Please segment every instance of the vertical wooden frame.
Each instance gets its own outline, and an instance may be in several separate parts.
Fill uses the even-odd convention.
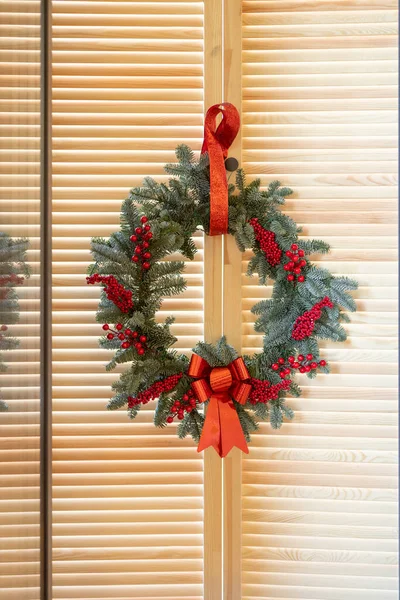
[[[223,467],[223,495],[224,509],[223,532],[224,537],[223,592],[223,600],[241,600],[241,520],[242,452],[235,447],[224,460]],[[223,318],[223,330],[230,344],[240,353],[242,338],[242,301],[241,284],[242,254],[239,250],[233,237],[229,235],[224,237],[224,287]],[[241,18],[241,0],[224,0],[224,100],[233,103],[241,115],[242,92],[241,61],[242,48],[241,39],[242,35]],[[236,157],[241,167],[242,139],[241,128],[229,152],[230,156]],[[234,172],[231,177],[236,177]]]
[[[223,544],[222,533],[223,506],[222,501],[222,461],[213,448],[208,448],[204,453],[204,600],[222,600],[222,568],[223,564],[222,549]],[[204,0],[204,107],[205,111],[212,105],[222,101],[223,87],[223,37],[222,33],[223,23],[223,5],[222,0]],[[205,236],[204,247],[204,305],[205,341],[214,342],[222,335],[223,329],[223,272],[222,257],[223,253],[222,236]]]
[[[52,355],[52,331],[51,327],[52,315],[52,252],[51,241],[52,237],[51,178],[51,141],[52,137],[51,124],[51,99],[52,95],[51,66],[51,43],[52,35],[51,2],[41,0],[41,23],[40,32],[41,40],[40,65],[41,96],[40,117],[41,123],[40,142],[41,146],[40,161],[40,279],[40,422],[40,600],[52,600],[52,495],[51,491],[52,465],[52,377],[51,373]]]
[[[204,459],[205,478],[204,503],[204,535],[205,539],[204,582],[204,600],[241,600],[241,452],[234,448],[223,461],[212,449],[207,449]],[[205,95],[205,110],[213,104],[224,101],[232,102],[241,113],[241,0],[205,0]],[[205,239],[205,273],[204,277],[205,295],[204,317],[205,321],[205,339],[213,343],[224,333],[230,342],[240,353],[241,347],[241,269],[242,257],[232,236],[207,237]],[[241,138],[240,131],[229,153],[241,162]]]

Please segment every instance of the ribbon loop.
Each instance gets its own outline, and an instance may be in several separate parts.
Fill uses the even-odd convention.
[[[190,377],[197,378],[202,377],[208,375],[211,369],[206,360],[205,360],[197,354],[193,354],[191,358],[188,370],[188,374]]]
[[[192,388],[198,399],[202,403],[209,399],[209,403],[201,437],[198,447],[198,452],[212,445],[221,457],[225,457],[234,445],[248,454],[247,445],[233,400],[244,405],[251,391],[251,385],[247,382],[250,377],[246,365],[241,357],[235,360],[228,366],[211,368],[207,361],[193,353],[187,373],[196,380],[192,382]]]
[[[212,391],[206,379],[202,379],[192,382],[192,388],[198,398],[199,402],[203,403],[210,398],[212,394]]]
[[[239,130],[240,124],[240,117],[236,108],[231,103],[222,103],[211,106],[208,110],[206,114],[204,126],[204,138],[201,153],[208,152],[210,164],[210,216],[209,235],[213,236],[227,233],[228,229],[228,189],[224,161],[227,156],[228,150],[235,138]],[[219,113],[222,113],[222,120],[216,128],[216,118]]]

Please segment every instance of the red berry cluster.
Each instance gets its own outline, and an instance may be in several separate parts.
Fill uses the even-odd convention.
[[[303,250],[299,250],[297,244],[291,244],[291,250],[289,250],[285,253],[289,260],[284,266],[284,270],[290,272],[287,276],[287,280],[290,281],[295,282],[297,277],[297,282],[304,282],[305,278],[302,274],[302,270],[307,264],[306,260],[303,258],[305,254]]]
[[[326,307],[333,308],[333,304],[329,297],[326,296],[319,302],[314,305],[311,310],[307,311],[297,318],[293,327],[292,334],[292,338],[299,341],[311,335],[314,329],[316,321],[321,318],[323,308]]]
[[[147,348],[146,343],[148,338],[144,335],[140,335],[139,331],[133,331],[127,327],[123,333],[123,325],[119,323],[115,325],[116,330],[112,330],[108,324],[104,324],[102,327],[104,331],[110,331],[107,335],[107,339],[112,340],[116,337],[121,341],[121,348],[126,349],[130,348],[131,346],[135,347],[139,355],[144,355]]]
[[[151,385],[148,389],[144,391],[139,393],[137,397],[128,396],[128,408],[132,408],[137,405],[142,404],[146,404],[150,401],[157,398],[164,392],[168,392],[174,389],[182,376],[182,372],[181,374],[172,375],[162,380],[158,381]]]
[[[264,229],[259,223],[257,218],[253,218],[248,221],[254,230],[256,239],[258,241],[260,248],[264,253],[267,261],[271,266],[275,266],[280,263],[282,251],[278,245],[275,240],[275,233],[271,231]]]
[[[0,275],[0,288],[6,288],[4,289],[0,289],[0,300],[4,300],[10,292],[9,288],[17,285],[21,285],[24,281],[24,277],[17,275],[13,273],[9,275]]]
[[[91,284],[100,283],[104,284],[104,290],[108,299],[112,301],[122,312],[127,313],[133,308],[132,291],[125,289],[112,275],[106,276],[101,276],[96,273],[93,275],[86,278],[87,284]]]
[[[167,423],[172,423],[176,416],[181,421],[184,417],[184,412],[189,413],[193,411],[196,406],[196,398],[193,391],[190,388],[182,397],[180,400],[176,400],[170,410],[170,415],[166,418]]]
[[[283,379],[288,375],[290,375],[291,371],[297,370],[301,373],[307,373],[312,370],[317,369],[319,365],[322,367],[326,366],[326,361],[324,360],[319,361],[319,363],[315,361],[313,354],[307,354],[306,356],[302,355],[298,355],[297,359],[293,356],[289,356],[287,360],[281,356],[276,363],[272,364],[272,369],[276,371],[280,370],[279,375]]]
[[[19,285],[23,283],[24,279],[24,277],[16,275],[15,273],[11,273],[13,274],[8,274],[0,275],[0,288],[9,284],[14,285]]]
[[[4,331],[4,332],[8,330],[8,329],[7,325],[3,324],[2,326],[1,324],[0,331]],[[0,335],[0,340],[4,339],[3,338],[3,336],[1,333]]]
[[[252,390],[249,397],[249,402],[254,405],[259,402],[264,403],[277,399],[281,390],[288,390],[290,386],[291,382],[290,380],[285,380],[277,384],[271,384],[269,381],[252,378],[250,382],[252,386]]]
[[[132,258],[133,263],[138,263],[140,259],[142,262],[142,270],[148,270],[151,266],[149,259],[151,259],[151,254],[148,250],[149,246],[149,242],[153,236],[151,230],[151,226],[147,223],[148,219],[146,216],[141,216],[141,222],[144,226],[135,228],[135,234],[130,237],[131,242],[135,243],[137,242],[138,244],[135,248],[135,252]]]

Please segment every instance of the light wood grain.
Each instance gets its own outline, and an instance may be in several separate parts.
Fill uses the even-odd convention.
[[[209,448],[204,451],[204,468],[205,472],[204,489],[204,600],[222,600],[223,581],[222,575],[223,565],[223,497],[222,461],[213,448]],[[223,15],[222,3],[218,0],[204,0],[204,33],[205,37],[204,68],[204,112],[212,105],[222,101],[223,87]],[[222,236],[205,236],[204,243],[204,329],[205,340],[209,342],[216,342],[223,333],[223,273]]]
[[[389,566],[396,564],[397,510],[396,487],[397,404],[393,401],[397,395],[397,276],[397,232],[390,225],[397,220],[397,207],[386,201],[397,194],[394,158],[387,150],[395,140],[395,115],[390,110],[391,100],[397,97],[397,85],[390,82],[397,36],[395,7],[374,2],[275,2],[244,2],[243,105],[245,124],[243,136],[244,166],[254,177],[261,176],[262,186],[275,177],[296,190],[288,200],[285,212],[303,226],[303,237],[325,238],[334,247],[329,255],[314,258],[316,265],[357,278],[361,286],[354,294],[358,310],[347,327],[349,338],[344,344],[321,343],[322,353],[331,363],[331,374],[312,381],[299,377],[303,397],[289,400],[296,412],[294,421],[273,432],[263,423],[253,442],[251,455],[243,460],[243,599],[256,600],[270,598],[295,599],[394,598],[397,594],[397,574]],[[244,274],[249,258],[246,253],[243,258],[243,310],[242,343],[244,353],[257,351],[263,340],[252,331],[254,319],[249,310],[254,302],[271,295],[271,287],[262,288]]]
[[[162,165],[175,160],[174,149],[181,142],[200,149],[203,118],[203,2],[69,2],[53,1],[54,16],[53,31],[53,200],[53,321],[54,409],[53,443],[54,599],[151,598],[203,597],[204,545],[203,532],[204,464],[192,441],[176,439],[176,424],[159,431],[152,423],[153,406],[146,408],[135,422],[129,422],[124,411],[112,413],[105,410],[112,380],[117,378],[120,368],[111,376],[103,369],[108,356],[97,348],[99,328],[94,319],[99,290],[85,285],[85,271],[91,260],[89,249],[91,235],[107,236],[118,228],[120,204],[133,186],[141,184],[144,176],[154,174],[158,180],[165,178]],[[187,266],[188,292],[163,304],[161,319],[172,313],[177,317],[178,350],[187,353],[204,334],[203,239],[197,235],[198,256]],[[19,469],[8,469],[4,477],[13,477]],[[205,485],[209,488],[215,483],[210,477]],[[73,451],[67,459],[63,451]]]
[[[241,540],[242,504],[241,500],[242,468],[242,453],[235,447],[224,460],[223,464],[224,486],[224,581],[223,596],[224,600],[241,600]],[[241,11],[241,2],[237,0],[225,0],[224,5],[224,100],[233,104],[241,116],[242,93],[241,60],[241,38],[242,34]],[[224,235],[224,302],[223,306],[224,314],[224,333],[229,344],[233,345],[240,355],[242,345],[240,324],[242,291],[241,278],[241,255],[232,236]],[[240,167],[242,163],[242,136],[240,130],[229,151],[229,155],[238,159]]]

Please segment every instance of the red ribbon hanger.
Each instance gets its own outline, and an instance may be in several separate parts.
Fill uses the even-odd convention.
[[[204,126],[204,139],[201,154],[208,152],[210,164],[210,216],[209,235],[212,236],[226,234],[228,230],[228,189],[224,162],[227,157],[228,150],[236,137],[240,126],[240,117],[238,111],[232,104],[226,102],[211,106],[208,110],[206,114]],[[219,113],[222,113],[222,120],[216,128],[216,118]]]

